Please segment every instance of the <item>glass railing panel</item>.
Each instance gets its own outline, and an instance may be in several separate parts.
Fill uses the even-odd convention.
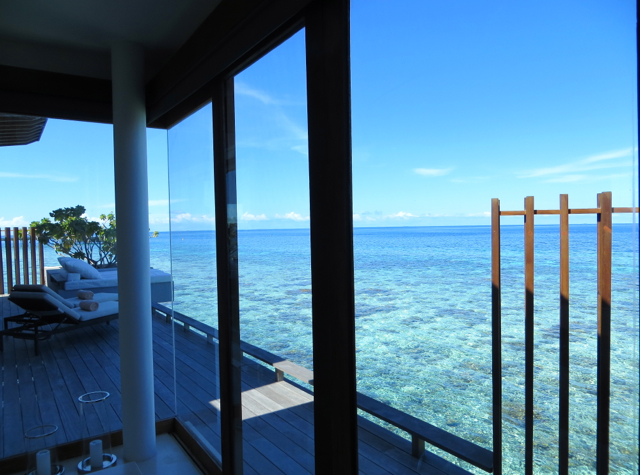
[[[214,213],[212,109],[210,103],[194,113],[169,130],[168,138],[169,160],[169,191],[171,264],[174,289],[174,296],[170,312],[173,319],[173,336],[166,343],[175,345],[175,389],[178,419],[208,450],[213,457],[220,459],[220,412],[216,267]]]
[[[289,464],[295,473],[313,472],[313,435],[312,388],[308,383],[313,366],[311,314],[311,280],[309,226],[309,176],[308,165],[304,31],[302,30],[236,76],[234,81],[235,97],[238,214],[238,253],[241,339],[263,351],[246,351],[243,369],[243,422],[245,466],[260,472],[267,470],[256,465],[260,459],[266,466]],[[287,360],[290,364],[282,376],[285,381],[277,383],[277,372],[272,364]]]

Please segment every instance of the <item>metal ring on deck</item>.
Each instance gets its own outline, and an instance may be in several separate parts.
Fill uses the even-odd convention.
[[[37,439],[47,437],[53,434],[58,430],[58,426],[53,424],[47,424],[45,425],[37,426],[30,429],[25,432],[24,436],[28,439]],[[39,434],[35,432],[41,430]]]
[[[82,403],[95,403],[103,401],[107,399],[110,395],[110,393],[105,391],[96,391],[92,392],[81,395],[77,400]],[[92,397],[96,397],[95,399]]]

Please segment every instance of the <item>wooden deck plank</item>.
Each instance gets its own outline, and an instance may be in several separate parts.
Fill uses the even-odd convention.
[[[209,403],[210,398],[208,396],[203,397],[203,393],[198,390],[198,384],[186,384],[186,376],[179,374],[176,384],[180,406],[177,414],[184,417],[194,423],[205,438],[216,450],[219,450],[221,442],[219,432],[210,429],[218,427],[219,419],[217,412]],[[167,371],[165,365],[172,362],[167,357],[156,352],[154,360],[158,363],[155,369],[156,376],[167,386],[173,384],[173,370]],[[197,418],[192,421],[192,417]]]
[[[53,400],[58,409],[66,440],[74,440],[81,437],[80,420],[77,408],[76,400],[70,391],[66,381],[66,377],[60,369],[58,365],[56,349],[57,345],[53,345],[47,340],[41,347],[41,355],[43,363],[43,367],[46,373],[51,389]]]
[[[284,474],[274,463],[264,456],[244,438],[243,443],[243,449],[244,467],[250,467],[255,471],[261,475],[282,475]]]
[[[270,459],[277,460],[279,469],[276,473],[295,474],[311,473],[305,467],[309,467],[309,453],[304,451],[287,438],[289,442],[285,443],[279,435],[270,425],[251,417],[251,421],[245,429],[245,440],[249,445],[245,444],[245,450],[249,450],[250,457],[245,456],[249,465],[257,463],[260,473],[266,473],[264,459]],[[203,346],[207,344],[202,339],[193,333],[178,331],[176,335],[176,347],[193,343],[192,351],[182,352],[176,356],[176,365],[179,373],[189,380],[188,387],[206,386],[208,393],[200,393],[198,397],[217,397],[217,377],[210,366],[202,363],[207,357],[211,358],[211,352],[216,350],[215,345]],[[278,446],[274,445],[269,439],[280,440]],[[251,411],[243,412],[244,415],[252,415]],[[301,460],[294,456],[300,454]],[[256,449],[257,453],[253,453],[252,449]],[[168,346],[169,341],[163,343]],[[313,458],[310,463],[313,465]]]
[[[18,366],[16,362],[14,339],[13,338],[11,344],[6,345],[3,353],[4,381],[5,385],[4,390],[4,397],[3,404],[5,409],[3,413],[4,448],[3,453],[3,457],[26,451],[23,434],[23,425],[21,413],[19,394],[19,385]]]
[[[105,391],[110,394],[109,398],[105,401],[106,407],[105,419],[101,421],[104,431],[110,431],[117,430],[122,428],[122,422],[120,416],[120,412],[113,409],[114,406],[121,406],[121,400],[119,386],[112,381],[104,370],[101,362],[105,358],[98,358],[100,350],[98,345],[87,345],[87,335],[83,328],[78,330],[67,335],[75,340],[69,345],[65,345],[65,351],[70,355],[70,359],[88,391]],[[100,413],[98,417],[103,417]]]
[[[251,419],[243,421],[243,437],[267,459],[273,462],[277,462],[278,467],[285,475],[302,475],[310,473],[295,460],[291,456],[288,445],[282,443],[282,439],[277,439],[273,442],[264,434],[257,431],[253,423]]]
[[[255,414],[249,409],[253,406],[248,406],[243,398],[243,421],[245,425],[244,431],[248,426],[262,436],[260,440],[272,441],[277,444],[277,449],[286,453],[286,456],[274,459],[280,461],[286,460],[291,467],[294,473],[314,473],[314,458],[313,454],[309,452],[308,448],[298,444],[295,439],[284,433],[280,432],[277,428],[272,425],[272,419],[277,419],[279,416],[273,413],[269,413],[262,415]],[[274,451],[272,447],[267,447],[260,441],[261,447],[257,448],[262,452],[266,450],[270,456],[278,455]],[[283,471],[289,473],[288,469]],[[289,461],[290,458],[295,464]]]
[[[266,421],[276,430],[297,445],[305,450],[309,455],[313,456],[314,452],[313,433],[313,426],[309,424],[305,421],[290,413],[282,414],[283,408],[258,391],[245,391],[243,394],[243,406],[248,410],[247,417],[258,417],[269,415]]]
[[[99,325],[91,328],[94,332],[94,341],[99,342],[101,349],[112,364],[108,365],[105,369],[114,383],[119,387],[120,377],[119,364],[120,366],[118,331],[118,325],[116,321],[112,321],[110,325]],[[174,397],[172,384],[168,387],[161,382],[154,376],[156,420],[162,420],[175,416],[174,405]],[[154,358],[154,370],[156,364]]]
[[[41,344],[41,357],[33,356],[33,342],[5,338],[5,352],[1,356],[3,365],[1,394],[6,406],[13,400],[13,407],[20,407],[20,390],[26,395],[31,391],[38,396],[37,411],[62,428],[61,432],[68,441],[79,438],[80,431],[76,400],[80,394],[94,389],[108,390],[112,395],[115,420],[120,406],[118,321],[109,325],[98,325],[55,336]],[[245,474],[312,474],[315,470],[313,435],[313,394],[287,380],[278,382],[272,369],[245,357],[242,368]],[[154,376],[157,418],[174,414],[174,383],[177,390],[179,420],[190,422],[215,450],[220,447],[219,414],[215,402],[219,393],[216,359],[217,343],[210,344],[200,335],[177,326],[174,336],[170,325],[162,318],[153,318]],[[410,455],[410,442],[369,421],[360,418],[360,473],[369,475],[442,474],[469,473],[464,471],[444,470],[426,456],[419,460]],[[3,427],[0,442],[0,457],[6,457],[24,450],[23,436],[16,437],[16,429],[10,420],[12,415],[21,427],[25,423],[20,412],[9,412],[6,407],[1,413]],[[16,311],[6,304],[6,298],[2,302],[2,314]],[[174,382],[174,338],[176,343],[175,370],[178,379]],[[21,389],[18,383],[18,370],[25,384]],[[20,364],[27,363],[24,368],[17,369],[16,361]],[[33,377],[29,386],[29,372]]]
[[[268,439],[282,440],[279,435],[269,424],[254,417],[254,413],[247,411],[243,415],[251,419],[249,426],[252,430],[246,429],[246,439],[250,441],[253,447],[268,458],[277,456],[278,464],[285,473],[308,473],[309,465],[313,466],[313,458],[309,459],[309,453],[305,452],[288,438],[288,444],[278,444],[277,448]],[[209,392],[207,396],[211,397],[211,393],[217,393],[217,384],[213,384],[217,378],[209,366],[203,363],[203,356],[207,356],[206,352],[216,351],[210,344],[210,348],[203,347],[197,349],[195,353],[191,351],[180,355],[176,364],[180,368],[179,372],[189,379],[189,387],[193,387],[193,383],[208,385]],[[183,342],[179,340],[189,338],[186,333],[177,337],[179,346]],[[300,455],[301,459],[297,461],[296,455]]]
[[[64,425],[61,418],[58,406],[56,405],[52,389],[46,370],[42,354],[36,356],[30,347],[26,353],[29,360],[40,418],[42,424],[45,425],[53,424],[59,428],[55,436],[56,440],[67,440],[72,435],[66,433],[67,429]]]
[[[93,387],[90,381],[83,382],[82,377],[86,372],[86,368],[77,368],[73,361],[69,358],[69,354],[65,350],[71,343],[68,338],[73,332],[56,335],[49,340],[50,347],[55,350],[55,363],[58,367],[65,383],[75,409],[69,416],[78,418],[78,429],[81,434],[84,427],[78,415],[78,405],[77,398],[89,391],[86,387]],[[103,432],[103,426],[95,414],[95,410],[88,410],[87,415],[86,425],[88,433],[95,434],[99,434]],[[79,375],[77,369],[81,370]]]

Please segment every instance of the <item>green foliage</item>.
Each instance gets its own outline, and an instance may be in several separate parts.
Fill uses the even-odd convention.
[[[39,222],[35,221],[30,224],[36,228],[38,240],[51,247],[59,254],[65,254],[71,257],[84,260],[95,267],[108,267],[116,264],[116,222],[114,213],[100,215],[101,222],[91,221],[83,216],[86,210],[82,205],[74,207],[55,209],[49,216],[54,219],[44,218]]]
[[[154,231],[152,235],[153,238],[157,238],[159,236],[159,232],[158,231]]]

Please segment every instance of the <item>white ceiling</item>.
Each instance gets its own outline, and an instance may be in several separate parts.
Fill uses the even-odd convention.
[[[110,47],[113,42],[125,40],[141,44],[145,48],[146,78],[153,76],[191,35],[220,2],[220,0],[0,0],[0,64],[35,69],[74,74],[106,79],[110,79]]]

